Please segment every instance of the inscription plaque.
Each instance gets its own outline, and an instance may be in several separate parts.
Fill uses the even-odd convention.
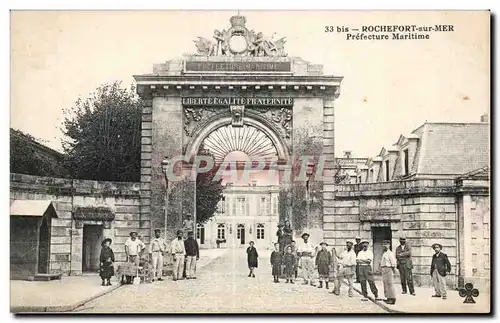
[[[291,72],[291,62],[229,62],[218,62],[196,61],[185,61],[185,72]]]

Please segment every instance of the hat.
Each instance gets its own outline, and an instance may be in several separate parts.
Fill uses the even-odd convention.
[[[345,242],[347,243],[345,244],[349,244],[353,245],[353,242],[349,240]]]
[[[161,232],[161,229],[155,229],[154,232],[156,233],[157,232]]]
[[[366,240],[362,240],[361,243],[364,244],[365,243],[369,244],[369,241],[365,239]]]
[[[177,230],[177,234],[182,233],[184,232],[181,230]]]
[[[441,249],[443,248],[441,244],[437,243],[434,243],[432,246],[433,250],[435,247],[435,246],[439,246],[440,250]]]
[[[323,242],[320,243],[320,245],[323,245],[328,246],[328,243],[327,243],[323,241]]]
[[[106,238],[101,242],[101,246],[105,246],[104,245],[108,240],[110,244],[112,243],[112,239],[108,238]]]
[[[133,233],[134,235],[134,232],[137,236],[138,233],[135,231],[131,231],[129,234],[131,237]]]
[[[405,236],[401,236],[400,235],[399,240],[406,240],[406,237]]]
[[[387,247],[389,250],[391,246],[391,244],[387,242],[385,243],[383,243],[383,247]]]
[[[310,234],[308,233],[304,233],[300,236],[303,238],[304,238],[304,236],[310,237]]]
[[[188,235],[194,235],[194,232],[192,231],[188,231]]]
[[[279,225],[278,223],[278,227],[284,227],[284,225],[280,223]]]
[[[361,238],[362,237],[358,236],[354,239],[357,240],[361,240]]]

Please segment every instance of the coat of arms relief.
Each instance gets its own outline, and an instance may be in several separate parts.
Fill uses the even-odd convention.
[[[213,36],[214,40],[210,40],[203,37],[199,37],[194,41],[197,49],[196,55],[201,56],[242,56],[265,57],[286,57],[287,55],[284,50],[284,45],[287,39],[284,37],[274,40],[274,35],[270,38],[266,38],[261,31],[257,33],[253,30],[246,29],[246,17],[238,15],[230,18],[231,27],[227,30],[215,30]]]

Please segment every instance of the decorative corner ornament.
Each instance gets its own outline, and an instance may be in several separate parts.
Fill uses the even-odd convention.
[[[230,18],[231,27],[227,31],[224,29],[220,31],[216,29],[213,35],[214,41],[198,36],[194,42],[197,49],[196,55],[203,56],[243,56],[266,57],[286,57],[287,55],[284,50],[284,44],[287,42],[285,37],[276,40],[265,38],[262,32],[256,33],[245,26],[247,19],[243,16],[237,15]]]
[[[243,127],[243,121],[244,107],[246,106],[240,105],[236,106],[230,106],[231,113],[232,117],[232,126],[235,127]]]

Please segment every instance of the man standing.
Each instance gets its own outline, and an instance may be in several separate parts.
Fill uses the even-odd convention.
[[[346,278],[348,282],[348,288],[349,286],[348,295],[349,297],[353,297],[353,282],[355,273],[356,265],[356,254],[353,249],[353,245],[352,241],[346,241],[346,249],[339,256],[341,266],[337,278],[337,283],[334,290],[331,292],[337,295],[340,295],[340,287],[343,279]]]
[[[402,294],[407,294],[407,285],[411,295],[415,296],[414,283],[413,284],[412,268],[413,268],[411,256],[411,250],[410,246],[406,242],[406,237],[400,237],[399,239],[400,245],[396,249],[397,268],[399,269],[402,289]]]
[[[183,239],[183,231],[178,229],[177,234],[177,238],[171,242],[171,251],[173,262],[174,262],[173,267],[173,281],[176,281],[182,279],[182,274],[184,269],[185,251],[185,247]]]
[[[125,251],[126,257],[128,262],[137,265],[139,265],[140,256],[146,247],[144,243],[139,239],[137,237],[137,232],[133,231],[129,233],[130,237],[130,238],[126,240],[125,245]]]
[[[297,246],[297,252],[301,259],[300,260],[302,268],[302,272],[304,281],[303,285],[311,284],[309,285],[314,286],[316,285],[313,282],[314,269],[315,265],[314,263],[315,251],[315,246],[309,240],[310,235],[307,233],[303,233],[301,237],[304,240],[300,242]]]
[[[197,242],[194,238],[194,234],[193,231],[188,231],[188,238],[184,242],[186,254],[186,279],[196,279],[195,273],[197,260],[199,260],[199,247]]]
[[[451,272],[451,264],[446,254],[442,252],[442,245],[438,243],[431,245],[435,252],[432,259],[430,275],[431,274],[433,286],[435,290],[435,295],[431,296],[434,297],[446,299],[446,291],[445,276]]]
[[[395,273],[395,269],[397,265],[397,261],[394,255],[390,249],[390,244],[386,242],[383,246],[384,250],[381,260],[380,265],[380,270],[381,270],[384,289],[384,294],[386,298],[384,302],[388,304],[395,304],[396,300],[394,286],[393,276]]]
[[[375,284],[372,271],[373,253],[372,251],[368,249],[369,242],[366,240],[362,241],[363,249],[358,253],[356,262],[359,266],[359,276],[362,292],[364,297],[367,298],[368,296],[367,291],[367,287],[366,285],[367,281],[374,296],[377,301],[378,299],[378,290]]]
[[[356,244],[354,246],[354,251],[356,255],[357,256],[359,252],[363,249],[363,246],[361,242],[361,237],[359,236],[358,235],[355,239]],[[360,282],[359,277],[359,264],[356,264],[356,281],[354,282],[358,283]]]
[[[166,249],[166,243],[164,239],[160,237],[161,231],[160,229],[155,229],[155,238],[153,238],[150,244],[149,250],[149,254],[151,254],[152,264],[153,268],[152,271],[152,281],[154,281],[156,276],[158,281],[162,281],[163,268],[164,264],[163,256]]]

